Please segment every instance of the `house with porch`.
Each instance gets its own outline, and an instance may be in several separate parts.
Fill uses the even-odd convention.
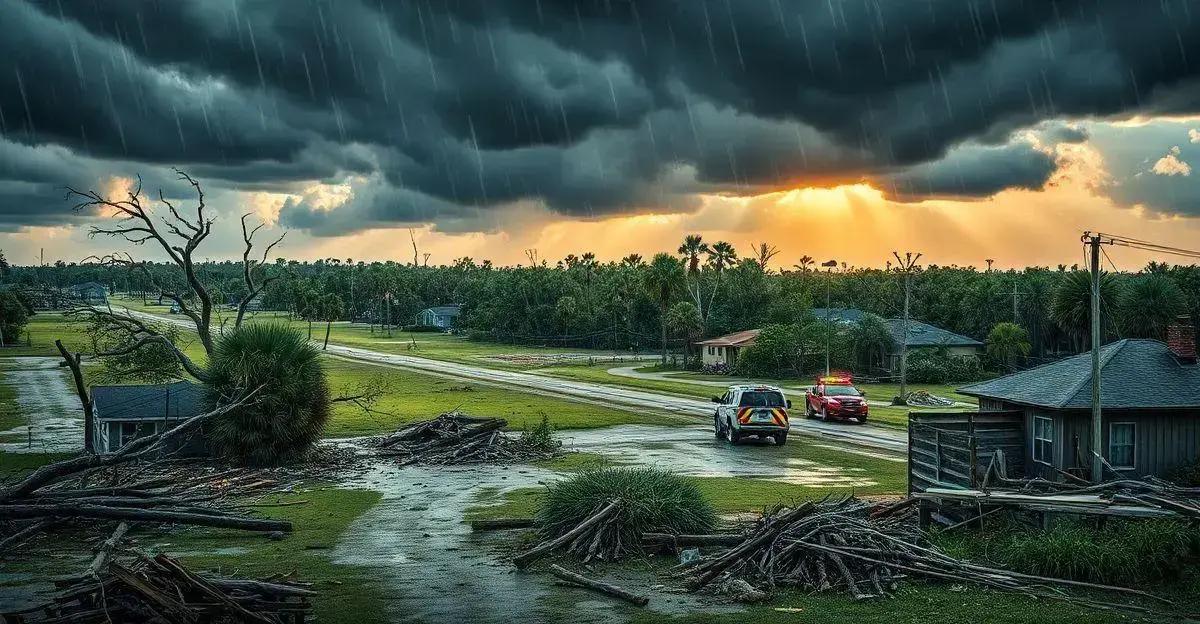
[[[203,386],[186,381],[167,384],[92,386],[90,390],[92,413],[92,423],[84,433],[91,438],[89,446],[96,454],[112,453],[140,437],[162,433],[190,418],[208,411],[209,401]],[[175,441],[167,452],[179,455],[201,455],[207,453],[207,445],[198,431],[186,439]]]
[[[93,281],[77,284],[67,287],[66,291],[69,297],[80,303],[88,305],[103,305],[107,303],[108,289],[102,284]]]
[[[733,367],[736,363],[740,350],[753,345],[762,330],[756,329],[750,329],[700,341],[695,344],[700,348],[703,366],[715,366],[722,365]]]
[[[425,309],[418,313],[415,320],[417,325],[436,327],[443,329],[450,329],[456,318],[461,315],[462,304],[451,304],[449,305],[437,306]]]

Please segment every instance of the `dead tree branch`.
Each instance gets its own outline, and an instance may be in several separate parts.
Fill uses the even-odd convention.
[[[246,219],[251,215],[247,213],[241,217],[241,225],[244,244],[243,259],[243,278],[246,291],[238,304],[236,318],[234,326],[239,327],[250,304],[268,285],[277,280],[279,276],[268,276],[258,280],[258,275],[266,264],[269,253],[279,244],[283,241],[287,233],[286,231],[264,248],[260,259],[250,258],[254,245],[253,241],[255,234],[265,225],[261,223],[253,228],[248,229]]]

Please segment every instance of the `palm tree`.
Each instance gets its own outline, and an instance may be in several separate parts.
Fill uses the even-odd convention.
[[[632,253],[621,259],[621,264],[628,267],[638,267],[644,264],[643,258],[640,254]]]
[[[1083,347],[1089,334],[1091,301],[1091,277],[1087,271],[1072,271],[1063,275],[1054,293],[1051,305],[1050,316],[1061,329],[1071,337],[1076,351],[1084,351]],[[1117,302],[1117,283],[1113,274],[1103,273],[1100,279],[1100,294],[1102,314]]]
[[[678,260],[666,253],[658,253],[653,258],[643,276],[645,286],[651,297],[659,305],[661,332],[661,353],[663,366],[667,361],[667,312],[674,294],[685,282],[685,276],[683,266]]]
[[[1148,273],[1133,280],[1121,294],[1118,308],[1120,313],[1125,335],[1132,337],[1163,339],[1169,324],[1186,309],[1187,301],[1186,296],[1180,287],[1169,277],[1160,273]]]
[[[1028,356],[1031,351],[1029,336],[1025,329],[1015,323],[1009,322],[1002,322],[996,324],[989,333],[986,340],[986,352],[994,361],[1009,369],[1014,368],[1018,358]]]
[[[756,261],[764,272],[768,272],[768,264],[773,257],[777,255],[780,251],[777,247],[761,241],[755,249],[756,255]]]
[[[702,236],[694,234],[688,234],[677,251],[683,258],[686,264],[686,271],[688,279],[693,282],[692,296],[695,304],[698,308],[702,305],[700,291],[700,279],[701,255],[709,253],[709,246],[702,242]]]
[[[807,273],[811,269],[815,262],[814,258],[808,255],[803,255],[794,266],[799,271]]]
[[[709,305],[702,312],[702,317],[707,319],[707,314],[711,314],[711,309],[725,269],[736,264],[738,259],[736,251],[732,244],[725,241],[718,241],[712,245],[708,252],[708,265],[714,270],[716,277],[716,282],[710,295]]]
[[[666,323],[671,334],[684,339],[684,357],[685,365],[690,356],[690,345],[703,334],[704,323],[699,311],[691,302],[682,301],[671,305],[666,314]]]

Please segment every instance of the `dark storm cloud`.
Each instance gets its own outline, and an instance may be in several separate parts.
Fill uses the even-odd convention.
[[[1056,169],[1055,159],[1023,142],[1003,146],[964,145],[953,149],[942,159],[908,167],[899,173],[880,177],[878,181],[884,190],[894,197],[905,200],[918,200],[930,197],[980,197],[992,195],[1008,188],[1041,189]]]
[[[284,222],[323,234],[399,223],[482,220],[491,206],[538,200],[560,214],[591,216],[683,205],[695,191],[754,192],[796,184],[883,179],[897,195],[986,196],[1008,187],[1039,188],[1054,167],[1050,158],[1010,139],[1011,131],[1066,117],[1198,112],[1200,84],[1186,51],[1200,48],[1200,26],[1187,0],[1143,3],[1084,0],[733,2],[728,0],[527,2],[522,0],[217,2],[69,2],[0,0],[6,35],[0,39],[0,66],[0,131],[12,144],[60,146],[97,169],[107,162],[181,166],[229,188],[279,190],[299,181],[371,180],[344,213],[328,212],[294,201],[285,208]],[[1050,143],[1084,140],[1076,130],[1063,125],[1044,134]],[[10,173],[4,184],[47,184],[44,172]],[[8,224],[36,220],[4,200],[0,210]]]

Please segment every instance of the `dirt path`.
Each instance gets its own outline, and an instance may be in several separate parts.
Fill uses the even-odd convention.
[[[60,359],[51,357],[12,357],[0,359],[0,366],[4,371],[3,383],[13,388],[19,409],[30,418],[30,423],[7,431],[0,431],[0,445],[0,450],[8,452],[68,452],[83,449],[83,418],[81,406],[66,372],[58,366]]]

